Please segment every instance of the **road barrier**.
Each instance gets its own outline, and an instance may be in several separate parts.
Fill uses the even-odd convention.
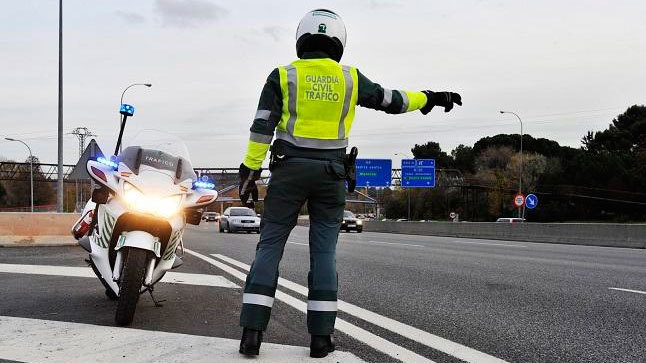
[[[612,224],[590,223],[500,223],[478,222],[405,222],[383,221],[364,221],[364,231],[377,232],[467,238],[553,243],[634,248],[646,249],[646,224]]]
[[[46,246],[69,245],[74,245],[78,242],[71,236],[71,229],[73,225],[79,218],[79,214],[73,213],[0,213],[0,247],[17,246]]]

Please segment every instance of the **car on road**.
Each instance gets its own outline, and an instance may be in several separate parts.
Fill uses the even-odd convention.
[[[506,218],[498,218],[496,221],[496,223],[522,223],[526,220],[522,218],[508,218],[504,217]]]
[[[259,233],[260,229],[260,218],[254,211],[249,208],[243,207],[228,207],[219,220],[219,230],[221,233],[225,232],[234,232],[245,231],[248,233],[254,232]]]
[[[205,212],[202,217],[202,219],[206,222],[218,221],[220,216],[220,214],[216,212]]]
[[[342,225],[341,229],[347,232],[354,230],[358,233],[361,233],[363,228],[363,221],[355,216],[351,211],[344,210],[344,212]]]

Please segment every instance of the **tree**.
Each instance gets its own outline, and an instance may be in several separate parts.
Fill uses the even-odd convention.
[[[29,157],[24,163],[17,166],[21,180],[6,180],[1,183],[1,187],[4,191],[4,197],[0,191],[0,204],[9,207],[29,207],[31,203],[30,170]],[[44,175],[38,166],[39,162],[39,158],[35,157],[32,160],[34,167],[33,171],[34,187],[34,205],[40,205],[53,203],[55,196],[51,182],[45,180]]]
[[[484,137],[474,144],[473,150],[476,155],[491,147],[508,147],[515,151],[520,151],[520,134],[499,134],[491,137]],[[532,152],[548,156],[558,156],[561,151],[561,146],[555,141],[542,138],[537,139],[527,134],[523,134],[523,148],[524,152]]]
[[[624,154],[632,154],[636,152],[641,143],[643,143],[646,135],[646,106],[640,106],[634,105],[629,108],[622,114],[613,119],[607,130],[596,132],[589,131],[582,141],[585,150],[593,153],[612,152]]]
[[[547,157],[539,154],[522,154],[522,162],[523,166],[522,171],[523,191],[525,194],[536,191],[539,183],[539,181],[547,169]],[[506,168],[506,172],[508,179],[513,180],[518,178],[521,160],[521,154],[514,154]]]
[[[604,173],[597,182],[609,188],[618,188],[626,190],[643,190],[646,186],[646,171],[644,165],[644,155],[646,155],[646,106],[639,106],[635,105],[630,107],[622,114],[615,118],[606,130],[595,132],[589,131],[582,139],[583,148],[585,155],[579,159],[586,168],[585,172],[593,172],[592,168],[600,168]]]
[[[437,168],[453,168],[453,159],[445,152],[441,150],[440,144],[436,142],[430,141],[425,144],[419,145],[416,144],[411,150],[415,158],[422,159],[435,159],[435,163]]]
[[[472,147],[459,144],[451,153],[451,155],[454,160],[454,168],[458,169],[464,173],[474,173],[475,169],[475,162],[476,156],[474,152]]]

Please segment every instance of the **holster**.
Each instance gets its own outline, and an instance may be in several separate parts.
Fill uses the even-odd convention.
[[[356,160],[358,153],[357,147],[352,147],[350,153],[346,155],[344,162],[348,192],[351,193],[355,191],[356,185]]]
[[[278,142],[274,142],[270,147],[269,170],[272,171],[277,167],[278,167],[280,163],[286,159],[286,154],[284,150],[284,146]]]

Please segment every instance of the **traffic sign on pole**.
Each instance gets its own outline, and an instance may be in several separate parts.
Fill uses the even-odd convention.
[[[435,187],[435,159],[402,159],[401,164],[401,187]]]
[[[528,209],[532,209],[536,208],[538,203],[538,199],[536,195],[532,194],[528,194],[525,199],[525,204]]]
[[[514,198],[514,205],[518,208],[522,208],[525,203],[525,197],[522,193],[518,193]]]
[[[357,159],[355,165],[356,165],[357,185],[359,187],[388,187],[391,185],[392,165],[392,160],[388,159]]]

